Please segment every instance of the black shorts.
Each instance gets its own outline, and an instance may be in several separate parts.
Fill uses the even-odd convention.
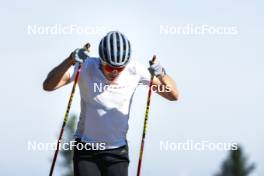
[[[115,149],[97,150],[87,150],[83,149],[83,150],[74,149],[74,154],[73,158],[74,166],[74,175],[77,176],[127,176],[128,174],[129,157],[128,152],[128,145],[126,145]],[[77,142],[81,143],[83,143],[78,140],[76,140]]]

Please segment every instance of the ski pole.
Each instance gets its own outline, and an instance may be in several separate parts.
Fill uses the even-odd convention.
[[[65,126],[66,126],[68,119],[68,117],[72,102],[75,90],[79,77],[81,68],[81,64],[78,63],[78,70],[74,79],[74,81],[73,86],[71,91],[70,96],[66,110],[64,117],[64,118],[61,129],[57,143],[55,152],[53,157],[52,164],[50,169],[49,176],[52,176],[55,165],[59,150],[59,148],[63,134]],[[89,53],[90,44],[88,43],[84,46],[84,50],[85,48]]]
[[[143,155],[144,145],[146,133],[148,118],[150,106],[151,95],[152,91],[152,87],[154,75],[151,75],[151,79],[150,80],[148,93],[147,102],[145,113],[145,115],[143,131],[141,142],[140,152],[137,171],[137,176],[140,176],[141,167],[142,163]],[[152,62],[152,64],[155,62],[156,58],[156,56],[154,55],[151,62]]]

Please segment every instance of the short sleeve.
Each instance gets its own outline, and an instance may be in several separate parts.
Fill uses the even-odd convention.
[[[135,64],[137,65],[136,67],[137,73],[138,73],[140,77],[139,84],[148,85],[149,85],[150,81],[150,78],[151,76],[148,69],[147,68],[147,67],[139,63]]]

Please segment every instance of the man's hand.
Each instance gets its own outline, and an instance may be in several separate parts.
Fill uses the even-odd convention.
[[[165,73],[165,69],[163,68],[159,62],[155,61],[154,64],[151,60],[150,62],[149,60],[150,66],[148,69],[151,74],[157,77],[163,76],[167,73]]]
[[[73,51],[75,52],[72,52],[71,56],[74,60],[75,62],[76,64],[76,62],[81,64],[84,63],[87,58],[89,58],[89,57],[88,53],[89,54],[87,49],[83,48],[79,48],[75,50]]]

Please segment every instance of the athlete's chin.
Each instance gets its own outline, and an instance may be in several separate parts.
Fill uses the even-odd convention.
[[[114,77],[110,78],[110,81],[114,81],[116,78],[117,77]]]
[[[116,77],[112,77],[108,76],[107,78],[109,81],[113,81],[117,78]]]
[[[119,76],[110,76],[109,74],[108,79],[108,80],[113,81]]]

